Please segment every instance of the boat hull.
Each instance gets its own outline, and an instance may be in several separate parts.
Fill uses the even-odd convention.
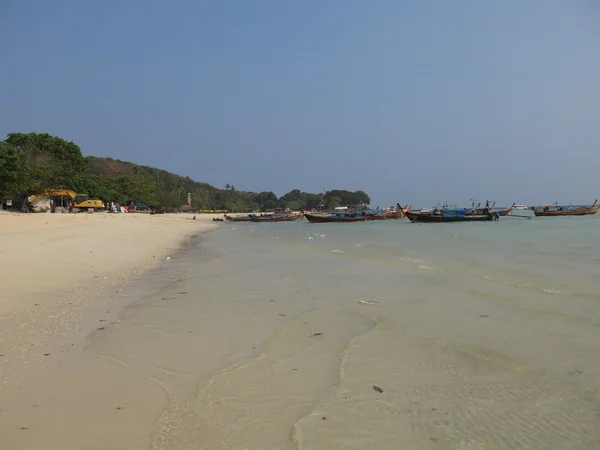
[[[225,215],[225,219],[228,221],[235,222],[249,222],[252,220],[248,217],[236,217]]]
[[[366,221],[366,217],[342,217],[322,216],[309,214],[305,214],[306,219],[311,223],[345,223],[362,222]]]
[[[515,206],[515,203],[513,203],[513,205],[509,208],[505,210],[498,211],[499,215],[502,216],[508,216]]]
[[[545,217],[568,216],[576,216],[593,215],[597,213],[600,207],[596,206],[595,207],[591,207],[579,209],[565,210],[551,210],[547,211],[539,210],[534,210],[534,215],[540,217]]]
[[[366,220],[370,221],[381,220],[386,220],[390,218],[390,215],[386,213],[382,214],[370,214],[366,216]]]
[[[467,214],[463,215],[441,214],[432,214],[412,212],[408,211],[406,215],[411,222],[447,223],[460,222],[476,222],[493,221],[494,217],[493,213],[483,214]]]
[[[296,214],[292,215],[273,217],[253,217],[249,220],[254,223],[259,222],[288,222],[300,220],[304,217],[302,214]]]

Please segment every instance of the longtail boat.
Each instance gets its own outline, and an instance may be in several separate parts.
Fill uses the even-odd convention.
[[[367,211],[367,221],[376,220],[400,219],[405,217],[405,213],[409,208],[408,204],[405,208],[401,207],[398,203],[396,207],[391,207],[381,210],[380,209]]]
[[[351,211],[337,212],[323,213],[313,214],[307,213],[302,211],[308,222],[313,223],[334,223],[332,222],[340,223],[359,222],[363,222],[367,220],[366,212],[360,211]]]
[[[297,214],[285,213],[281,214],[258,216],[251,216],[250,219],[251,222],[287,222],[300,220],[304,217],[304,213]]]
[[[598,200],[596,200],[592,205],[584,206],[568,206],[548,205],[544,205],[540,207],[532,207],[535,216],[545,217],[566,216],[574,216],[593,215],[597,213],[600,208],[597,204]]]
[[[227,221],[236,222],[250,222],[252,217],[253,216],[248,215],[242,216],[230,216],[226,214],[224,216]]]
[[[381,210],[370,210],[366,212],[366,220],[372,221],[373,220],[386,220],[390,218],[390,213],[389,211]]]
[[[498,213],[502,216],[508,216],[513,209],[515,207],[516,203],[513,203],[510,208],[503,210],[498,211]]]
[[[407,211],[406,215],[411,222],[430,222],[437,223],[460,222],[477,222],[498,220],[500,213],[492,211],[495,204],[490,207],[480,208],[435,208],[426,212],[417,212]]]
[[[407,205],[403,208],[398,202],[395,209],[390,209],[388,216],[389,219],[401,219],[405,217],[406,217],[406,212],[410,210],[411,206]]]
[[[469,222],[492,221],[495,217],[494,213],[490,211],[483,213],[474,213],[470,212],[463,214],[458,213],[440,212],[427,213],[413,212],[408,211],[406,215],[411,222],[436,222],[440,223],[449,222]]]

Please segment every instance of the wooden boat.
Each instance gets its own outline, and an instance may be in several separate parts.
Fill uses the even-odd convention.
[[[304,217],[311,223],[334,223],[332,222],[340,223],[363,222],[367,220],[366,214],[363,212],[351,212],[335,213],[337,212],[329,213],[311,214],[304,212]]]
[[[396,207],[394,208],[390,208],[386,210],[387,217],[384,218],[389,219],[401,219],[405,217],[405,215],[406,211],[410,210],[410,205],[406,205],[403,209],[399,203],[398,203]],[[373,220],[368,218],[367,220]]]
[[[600,208],[597,204],[598,200],[596,200],[592,205],[575,207],[569,206],[552,206],[532,207],[535,216],[545,217],[566,216],[574,216],[593,215],[597,213]]]
[[[252,216],[250,219],[251,222],[287,222],[300,220],[305,216],[302,213],[298,214],[289,214],[280,214],[260,216]]]
[[[427,213],[407,211],[406,215],[411,222],[435,222],[439,223],[458,222],[472,222],[491,221],[498,217],[490,210],[470,210],[463,213],[459,212],[452,212],[439,210]]]
[[[224,216],[227,221],[236,222],[250,222],[252,218],[253,217],[248,215],[244,216],[230,216],[226,214]]]
[[[366,216],[366,220],[370,221],[377,220],[386,220],[390,218],[390,212],[382,211],[379,211],[375,212],[367,212]]]
[[[400,204],[397,204],[397,211],[393,214],[391,218],[394,219],[402,219],[406,217],[406,213],[411,210],[412,205],[406,205],[403,209]]]
[[[497,212],[501,215],[499,216],[508,216],[515,206],[516,203],[513,203],[510,208],[503,210]]]

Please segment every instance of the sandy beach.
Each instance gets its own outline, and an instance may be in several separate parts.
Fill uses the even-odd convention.
[[[165,215],[130,214],[36,214],[26,215],[2,213],[0,217],[0,311],[10,314],[30,305],[35,296],[55,291],[70,290],[74,288],[87,288],[102,281],[119,279],[123,280],[153,264],[179,246],[189,235],[214,228],[211,215],[196,215],[198,220],[192,221],[192,215],[185,214]]]
[[[86,336],[101,323],[112,321],[110,307],[117,313],[121,304],[116,297],[128,282],[170,257],[192,235],[213,229],[212,215],[198,215],[196,221],[189,214],[161,215],[133,214],[33,214],[29,215],[0,213],[0,405],[0,433],[3,437],[2,448],[97,448],[84,437],[85,445],[66,446],[63,439],[45,441],[34,432],[28,436],[19,434],[31,428],[22,422],[35,422],[30,410],[44,398],[63,388],[68,396],[56,405],[69,409],[68,399],[80,395],[85,396],[85,383],[98,384],[102,371],[88,373],[89,377],[78,377],[79,384],[59,379],[57,384],[47,383],[58,367],[72,357],[79,361],[76,367],[84,367],[82,356]],[[62,423],[59,410],[49,409],[50,415]],[[27,405],[22,400],[31,396],[38,398]],[[104,431],[109,424],[93,420]],[[118,383],[111,383],[110,391],[118,390]],[[97,396],[89,400],[96,403],[103,400]],[[125,385],[124,391],[129,392],[133,386]],[[51,423],[44,423],[46,427],[52,428]]]

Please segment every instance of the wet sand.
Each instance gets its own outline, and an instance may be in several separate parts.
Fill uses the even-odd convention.
[[[543,286],[547,281],[521,267],[518,282],[508,283],[515,274],[500,268],[496,257],[494,271],[481,262],[466,272],[466,259],[443,259],[439,243],[426,248],[428,236],[408,235],[432,228],[394,229],[393,233],[407,233],[401,252],[364,240],[376,234],[372,228],[327,228],[305,224],[263,225],[225,223],[213,232],[192,238],[170,261],[164,261],[103,299],[102,308],[86,308],[78,322],[86,339],[54,339],[56,347],[37,357],[45,367],[0,393],[0,433],[8,437],[9,449],[356,449],[596,449],[600,440],[600,365],[598,361],[600,312],[591,280],[563,288],[563,295]],[[410,259],[412,241],[424,259]],[[553,274],[554,284],[567,283]]]

